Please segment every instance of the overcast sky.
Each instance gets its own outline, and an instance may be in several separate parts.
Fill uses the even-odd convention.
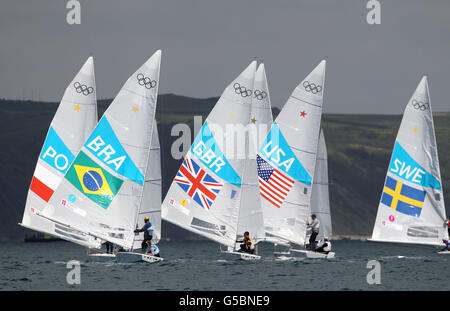
[[[227,84],[255,57],[263,60],[266,66],[272,105],[282,107],[295,86],[324,58],[328,59],[325,87],[324,112],[329,113],[368,113],[401,114],[423,73],[429,78],[433,111],[450,111],[450,0],[409,0],[381,1],[381,25],[368,25],[366,21],[366,0],[128,0],[81,0],[81,25],[67,25],[66,20],[66,0],[2,0],[0,14],[0,98],[30,98],[54,101],[59,101],[65,88],[90,54],[94,55],[98,98],[113,98],[127,78],[157,49],[162,49],[160,94],[171,93],[196,97],[219,96]]]

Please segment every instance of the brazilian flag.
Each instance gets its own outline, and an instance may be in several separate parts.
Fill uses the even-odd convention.
[[[81,150],[65,176],[66,179],[88,198],[105,209],[107,209],[110,204],[122,185],[123,181],[104,170],[94,161]]]

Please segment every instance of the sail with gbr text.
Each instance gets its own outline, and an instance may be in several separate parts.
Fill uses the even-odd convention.
[[[236,135],[248,125],[251,115],[251,109],[253,93],[253,87],[256,69],[256,61],[253,61],[224,91],[199,132],[194,141],[171,185],[162,205],[162,218],[176,225],[234,249],[236,237],[241,195],[242,177],[244,170],[246,154],[246,139]]]

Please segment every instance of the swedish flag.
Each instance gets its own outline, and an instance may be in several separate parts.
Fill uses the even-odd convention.
[[[381,200],[381,204],[382,203],[391,208],[401,213],[412,216],[416,217],[420,217],[425,198],[426,192],[422,190],[409,186],[398,181],[388,176],[387,177]]]
[[[108,207],[119,190],[124,181],[112,175],[102,168],[86,154],[82,151],[80,151],[77,157],[65,176],[66,179],[88,198],[105,209]]]

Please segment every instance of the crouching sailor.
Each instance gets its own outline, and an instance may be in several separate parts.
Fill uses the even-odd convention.
[[[160,252],[159,248],[156,244],[152,244],[151,241],[147,241],[147,246],[148,244],[149,249],[147,253],[148,254],[152,255],[150,256],[160,257]]]
[[[316,249],[316,251],[321,253],[328,254],[331,250],[331,243],[328,238],[324,238],[324,242],[323,243],[320,247]]]
[[[450,251],[450,240],[443,239],[443,243],[445,244],[444,248],[440,251]]]
[[[144,225],[141,229],[137,229],[134,231],[135,233],[144,232],[144,239],[141,244],[142,252],[143,253],[147,252],[146,251],[147,245],[147,241],[151,242],[153,234],[153,228],[152,224],[149,219],[149,217],[145,217],[144,220],[145,224]]]
[[[237,241],[235,242],[239,242],[243,244],[240,245],[240,252],[245,252],[253,254],[255,248],[253,240],[250,236],[248,231],[247,230],[244,234],[244,236],[243,240]]]

